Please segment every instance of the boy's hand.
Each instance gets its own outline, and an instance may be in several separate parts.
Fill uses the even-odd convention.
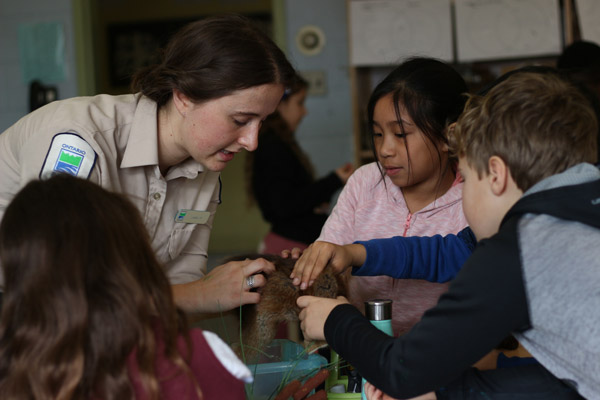
[[[337,297],[337,299],[326,298],[311,296],[300,296],[297,300],[297,305],[302,309],[299,315],[300,324],[305,340],[325,340],[324,333],[324,324],[331,311],[338,305],[348,303],[348,300],[342,296]]]
[[[304,290],[309,286],[313,284],[315,280],[328,264],[336,273],[341,273],[347,268],[353,265],[362,265],[366,258],[366,251],[363,245],[357,244],[346,245],[342,246],[327,242],[317,241],[310,245],[303,253],[296,263],[290,277],[293,281],[293,285],[300,285],[300,289]]]

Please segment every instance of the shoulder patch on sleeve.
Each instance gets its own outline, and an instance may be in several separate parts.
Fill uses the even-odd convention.
[[[40,173],[40,179],[46,179],[57,173],[67,173],[74,176],[86,179],[90,176],[95,164],[97,156],[91,145],[78,135],[71,133],[58,133],[53,138]]]

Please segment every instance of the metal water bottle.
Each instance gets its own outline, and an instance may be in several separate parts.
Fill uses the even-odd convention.
[[[392,325],[392,300],[386,299],[377,299],[373,300],[365,301],[365,314],[372,324],[382,331],[391,336],[393,336]]]
[[[392,322],[392,300],[388,299],[373,299],[365,302],[365,315],[371,322],[375,326],[380,330],[393,337]],[[363,377],[362,382],[363,387],[362,394],[362,399],[366,400],[366,396],[364,390],[365,379]]]

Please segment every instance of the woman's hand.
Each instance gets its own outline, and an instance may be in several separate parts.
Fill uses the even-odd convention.
[[[198,312],[207,313],[227,311],[245,304],[252,304],[260,302],[260,293],[250,290],[266,285],[266,277],[259,272],[269,274],[275,270],[275,265],[264,259],[260,258],[255,260],[232,261],[214,268],[205,276],[197,281],[173,286],[174,295],[177,305],[187,312]],[[247,284],[252,283],[252,288]]]
[[[353,265],[362,265],[366,258],[366,251],[363,245],[357,244],[346,245],[342,246],[327,242],[317,241],[310,245],[302,254],[296,263],[290,277],[293,281],[294,286],[300,285],[300,289],[304,290],[309,286],[313,284],[315,280],[328,264],[336,273],[341,273],[347,268]]]
[[[300,324],[305,340],[325,340],[324,333],[324,324],[331,311],[338,305],[348,303],[348,300],[342,296],[337,297],[337,299],[326,298],[311,296],[300,296],[297,300],[297,304],[301,309],[299,316]]]

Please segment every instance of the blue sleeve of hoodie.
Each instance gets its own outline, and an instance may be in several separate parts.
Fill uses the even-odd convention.
[[[468,226],[456,235],[451,234],[445,236],[437,235],[430,237],[403,237],[399,236],[385,239],[375,239],[368,241],[359,241],[355,242],[365,246],[367,253],[366,262],[360,267],[354,267],[351,275],[360,276],[367,276],[386,275],[398,279],[423,279],[428,281],[441,283],[446,282],[454,278],[474,249],[476,244],[476,238]]]

